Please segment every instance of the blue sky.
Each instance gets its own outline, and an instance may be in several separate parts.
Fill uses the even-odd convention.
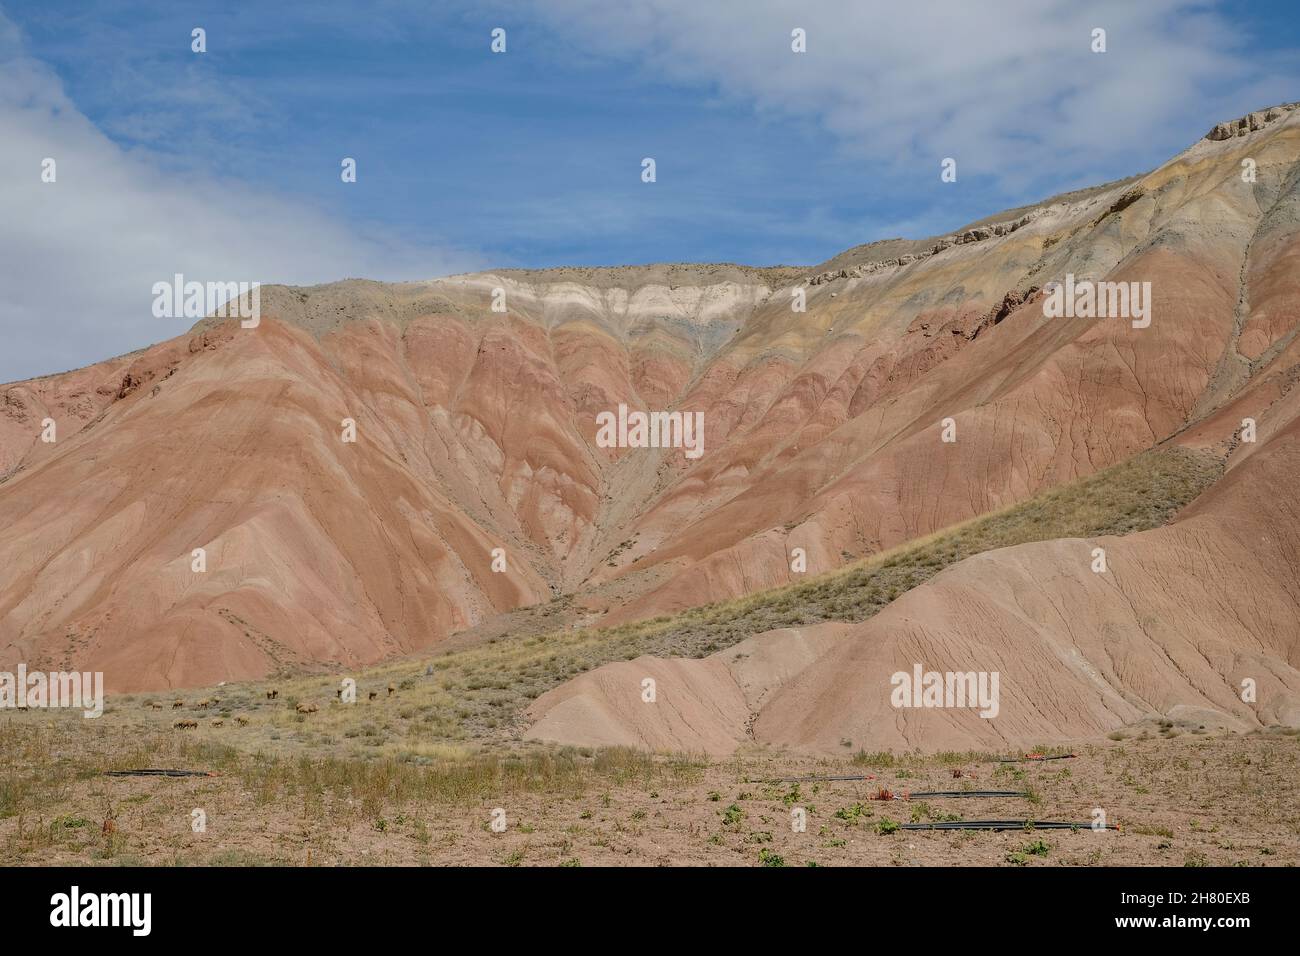
[[[0,2],[1,171],[25,180],[0,235],[0,252],[22,252],[0,279],[29,280],[42,263],[65,291],[0,300],[12,348],[0,358],[0,380],[72,367],[182,331],[150,324],[143,280],[188,269],[262,281],[315,282],[351,276],[417,279],[482,267],[677,261],[814,264],[862,241],[939,233],[1004,208],[1153,167],[1196,140],[1214,122],[1300,95],[1300,28],[1293,3],[1103,2],[1086,5],[1059,0],[898,4],[700,0],[378,3],[27,2]],[[44,190],[28,173],[39,155],[60,155],[60,183]],[[92,306],[109,314],[73,344],[58,334]],[[939,162],[948,155],[958,159],[958,183],[940,183]],[[345,155],[358,160],[358,182],[342,184],[338,165]],[[1088,49],[1094,26],[1108,30],[1105,55]],[[488,50],[493,27],[507,29],[507,53]],[[790,52],[793,27],[807,29],[807,54]],[[656,159],[658,182],[640,182],[641,159]],[[206,29],[208,53],[191,52],[190,31]],[[106,262],[81,276],[79,263]]]

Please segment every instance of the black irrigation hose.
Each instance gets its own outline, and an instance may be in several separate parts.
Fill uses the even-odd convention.
[[[1001,797],[1007,797],[1024,798],[1030,795],[1025,791],[972,791],[928,791],[905,793],[902,799],[933,798],[943,798],[952,797],[956,798],[969,797],[973,798],[980,797],[992,798]]]
[[[103,775],[119,777],[144,776],[187,777],[196,776],[205,777],[218,775],[213,772],[207,771],[168,769],[133,769],[131,770],[116,770],[104,771]]]
[[[1091,822],[1078,823],[1051,821],[987,820],[981,821],[943,822],[929,823],[905,823],[900,825],[902,829],[913,830],[984,830],[995,831],[1051,829],[1087,830],[1095,828]],[[1119,830],[1118,825],[1107,825],[1096,829]]]
[[[853,775],[813,776],[772,778],[753,781],[759,783],[788,783],[852,781],[873,780],[877,777],[872,774],[857,774]],[[1071,759],[1076,758],[1075,753],[1051,756],[1028,756],[1013,758],[993,758],[993,762],[1001,763],[1034,762],[1048,760]]]
[[[995,758],[993,762],[1002,763],[1029,762],[1036,762],[1050,760],[1069,759],[1073,759],[1077,756],[1074,754],[1063,754],[1061,755],[1048,756],[1038,755],[1028,755],[1016,758]]]

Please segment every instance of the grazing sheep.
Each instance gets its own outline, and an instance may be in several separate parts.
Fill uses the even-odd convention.
[[[378,693],[375,691],[370,691],[368,695],[368,699],[372,701],[378,697]]]
[[[396,687],[390,683],[387,687],[387,691],[389,696],[396,692]]]
[[[174,722],[173,727],[176,729],[194,729],[198,727],[197,721],[192,719],[181,719]]]
[[[209,708],[212,702],[208,699],[204,699],[197,702],[196,707],[200,709],[205,709]]]
[[[271,700],[278,698],[278,689],[273,689],[266,692],[266,699]]]
[[[318,708],[316,704],[309,704],[299,703],[296,709],[298,714],[308,714],[317,712]]]
[[[151,708],[149,709],[158,710],[162,709],[162,703],[155,701],[152,701],[147,705]]]
[[[247,726],[249,722],[247,718],[242,716],[235,716],[235,721],[238,726]]]
[[[181,709],[184,705],[184,701],[179,699],[174,701],[172,705],[172,709]]]

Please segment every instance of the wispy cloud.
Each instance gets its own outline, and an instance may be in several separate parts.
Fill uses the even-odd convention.
[[[1190,143],[1189,133],[1223,110],[1224,117],[1286,98],[1297,77],[1294,59],[1286,67],[1251,48],[1239,25],[1202,0],[1105,0],[1084,5],[1068,0],[1003,0],[997,3],[939,0],[918,3],[870,3],[859,0],[812,0],[798,4],[776,0],[648,0],[628,4],[589,0],[539,0],[530,8],[578,45],[638,64],[648,75],[692,86],[705,85],[768,116],[814,118],[838,138],[843,148],[877,165],[923,164],[928,168],[951,155],[965,172],[1015,183],[1093,173],[1117,156],[1132,155],[1150,144]],[[791,30],[806,30],[807,53],[791,53]],[[1093,28],[1106,30],[1106,53],[1091,50]]]
[[[17,27],[0,16],[0,127],[5,133],[0,156],[0,205],[6,222],[0,229],[0,320],[6,347],[0,351],[0,380],[4,381],[77,367],[181,333],[186,320],[160,320],[151,316],[151,285],[178,272],[200,281],[256,281],[306,284],[356,276],[384,279],[426,278],[482,265],[478,256],[404,238],[399,230],[349,226],[306,203],[283,199],[242,182],[205,173],[165,170],[144,150],[125,151],[91,123],[66,96],[58,75],[26,54]],[[42,160],[56,161],[57,182],[41,182]]]

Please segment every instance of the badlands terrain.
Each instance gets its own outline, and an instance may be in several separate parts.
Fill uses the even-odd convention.
[[[1300,341],[1300,111],[1291,103],[1224,124],[1155,171],[992,216],[944,236],[860,245],[815,268],[683,265],[492,272],[395,285],[353,280],[312,288],[263,287],[257,328],[214,317],[149,349],[77,370],[0,387],[0,669],[103,671],[110,696],[102,718],[32,710],[0,713],[0,837],[19,858],[317,862],[932,862],[959,854],[970,862],[1296,862],[1295,768],[1300,711]],[[1140,828],[1050,838],[901,831],[879,823],[973,818],[969,802],[868,801],[875,790],[967,789],[976,784],[1027,793],[975,815],[1088,822],[1095,806]],[[989,720],[970,708],[893,708],[890,674],[925,670],[999,672],[1000,712]],[[599,446],[596,417],[619,408],[703,412],[705,452]],[[1044,317],[1044,296],[1065,278],[1150,283],[1150,320]],[[207,768],[214,778],[103,778],[103,770],[153,766]],[[187,815],[204,800],[224,823],[194,837]],[[792,785],[771,778],[846,773],[872,779]],[[994,763],[1031,752],[1077,753],[1061,762]],[[516,824],[503,835],[483,829],[498,804]],[[798,844],[785,817],[814,804]]]

